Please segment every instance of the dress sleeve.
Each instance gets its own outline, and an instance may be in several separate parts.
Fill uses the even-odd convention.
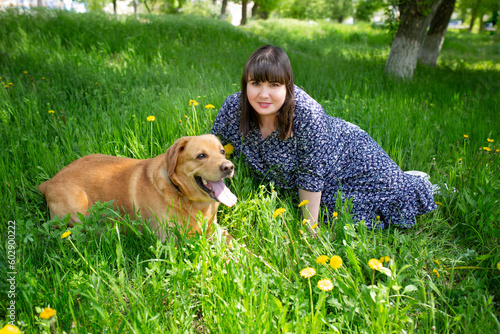
[[[295,124],[296,147],[297,153],[297,166],[295,178],[297,187],[308,191],[315,192],[323,191],[324,185],[325,171],[328,149],[328,145],[332,145],[328,139],[328,128],[326,120],[326,114],[321,106],[311,98],[308,98],[312,100],[310,104],[302,107],[297,113]]]
[[[235,152],[239,152],[241,139],[239,134],[240,116],[240,93],[236,93],[227,98],[222,105],[217,115],[210,133],[213,134],[220,138],[223,144],[231,144],[235,148]]]

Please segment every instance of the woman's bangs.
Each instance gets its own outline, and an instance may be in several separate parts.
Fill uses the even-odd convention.
[[[287,83],[285,70],[276,64],[273,64],[267,61],[263,61],[259,62],[255,62],[249,69],[248,74],[248,80],[253,80],[259,82],[273,82],[283,84]]]

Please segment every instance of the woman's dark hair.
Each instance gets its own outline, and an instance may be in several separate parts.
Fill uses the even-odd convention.
[[[249,79],[259,82],[276,82],[286,85],[286,97],[284,103],[277,116],[277,125],[280,129],[279,137],[283,140],[287,139],[293,135],[294,88],[293,73],[289,58],[283,49],[269,45],[265,45],[256,50],[249,58],[244,68],[241,80],[241,108],[240,131],[244,137],[249,133],[251,123],[258,127],[259,125],[257,114],[249,102],[247,95],[247,86]]]

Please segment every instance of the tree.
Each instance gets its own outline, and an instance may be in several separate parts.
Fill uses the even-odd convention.
[[[357,2],[356,7],[354,18],[357,20],[369,22],[376,11],[384,7],[384,0],[361,0]]]
[[[442,1],[431,21],[429,29],[419,52],[419,58],[421,63],[435,67],[437,66],[437,60],[443,44],[447,30],[448,24],[455,8],[456,0],[442,0]]]
[[[247,8],[248,0],[242,0],[242,19],[241,17],[240,25],[246,25],[247,17]]]
[[[222,0],[221,13],[220,19],[224,21],[226,18],[227,2],[227,0]]]
[[[411,78],[416,67],[419,53],[426,30],[430,22],[442,0],[407,0],[399,6],[401,13],[399,25],[394,39],[391,48],[385,67],[386,73],[404,79]]]
[[[254,0],[254,4],[252,8],[252,18],[256,18],[267,19],[272,11],[276,9],[279,5],[280,4],[280,0]]]
[[[326,5],[329,11],[328,16],[333,19],[337,20],[340,23],[342,23],[344,19],[352,15],[353,11],[353,7],[352,0],[326,0]]]

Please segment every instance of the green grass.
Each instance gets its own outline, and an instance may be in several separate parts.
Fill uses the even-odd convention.
[[[204,333],[291,332],[430,333],[491,333],[500,331],[500,270],[495,268],[500,260],[500,171],[498,112],[500,75],[498,37],[449,31],[437,70],[418,66],[412,81],[402,82],[385,77],[383,71],[391,40],[385,32],[365,26],[346,26],[323,22],[311,23],[290,20],[255,22],[242,29],[223,22],[191,16],[152,16],[136,19],[46,11],[21,14],[9,11],[0,14],[0,81],[9,88],[0,87],[0,193],[0,291],[0,329],[7,321],[7,303],[15,299],[16,325],[25,333],[48,333],[55,327],[59,333],[127,333],[200,332]],[[290,56],[297,83],[324,106],[327,112],[357,124],[375,139],[404,170],[424,170],[444,191],[434,199],[441,204],[436,212],[418,218],[415,228],[368,231],[363,224],[353,227],[348,203],[337,203],[338,218],[329,226],[322,226],[318,239],[310,239],[305,232],[296,195],[250,177],[250,170],[235,158],[237,176],[228,184],[240,200],[234,208],[220,207],[219,224],[236,238],[234,249],[228,249],[217,230],[210,239],[203,236],[188,238],[173,230],[175,237],[162,244],[149,229],[137,230],[144,222],[118,216],[105,204],[97,206],[81,227],[73,228],[69,239],[60,239],[65,229],[53,229],[44,198],[35,187],[76,158],[96,152],[144,159],[164,152],[179,136],[207,133],[225,97],[239,90],[239,78],[248,55],[264,42],[282,46]],[[318,255],[340,255],[344,263],[339,270],[315,263]],[[9,221],[15,221],[15,255],[12,269],[9,265]],[[367,261],[384,256],[392,258],[382,271],[372,271]],[[333,281],[333,290],[325,293],[315,286],[323,277]],[[40,319],[40,311],[49,306],[58,312],[51,320]],[[298,273],[306,267],[315,268],[317,275],[306,280]],[[16,283],[16,298],[8,295],[12,275]],[[103,224],[102,212],[116,224]],[[287,209],[281,216],[273,217],[276,208]],[[200,103],[196,108],[188,105],[192,98]],[[157,119],[151,124],[145,119],[152,114]],[[203,108],[208,103],[217,107],[213,110]]]

